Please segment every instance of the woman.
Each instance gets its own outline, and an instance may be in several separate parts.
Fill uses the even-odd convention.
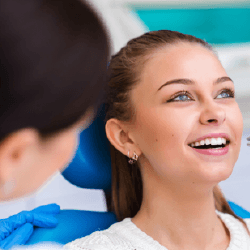
[[[64,168],[73,156],[76,147],[79,132],[87,126],[93,117],[98,103],[101,102],[105,78],[108,52],[108,44],[105,29],[95,14],[80,1],[76,0],[71,1],[63,0],[50,1],[46,0],[26,0],[25,2],[17,0],[6,0],[0,2],[0,39],[1,49],[0,121],[1,126],[0,133],[0,202],[20,197],[29,194],[38,188],[53,174],[59,169]]]
[[[112,145],[113,193],[111,208],[116,214],[120,222],[101,232],[97,232],[68,244],[65,248],[75,250],[90,249],[149,250],[164,249],[229,249],[250,249],[250,240],[249,233],[250,221],[238,218],[230,208],[217,185],[221,181],[227,179],[232,172],[240,150],[243,127],[242,115],[234,97],[234,84],[228,76],[210,45],[198,38],[172,31],[162,30],[147,33],[131,41],[112,58],[109,68],[110,74],[108,94],[106,131],[108,139]]]

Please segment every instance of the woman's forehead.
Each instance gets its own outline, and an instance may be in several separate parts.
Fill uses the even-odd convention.
[[[212,81],[218,78],[227,75],[225,71],[217,57],[213,52],[201,46],[196,44],[183,43],[170,46],[166,46],[166,48],[152,52],[151,56],[146,61],[141,73],[139,85],[143,85],[143,88],[158,89],[158,85],[170,80],[181,78],[187,78],[193,80],[201,81],[205,80]]]

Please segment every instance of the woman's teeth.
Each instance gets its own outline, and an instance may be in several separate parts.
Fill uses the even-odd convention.
[[[206,145],[226,145],[226,139],[224,138],[207,138],[207,139],[192,143],[191,142],[191,147],[194,147]]]

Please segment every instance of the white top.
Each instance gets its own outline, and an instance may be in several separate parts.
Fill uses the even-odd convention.
[[[90,235],[74,241],[64,246],[64,249],[73,250],[167,250],[167,248],[163,246],[157,241],[140,230],[131,220],[131,218],[127,218],[122,221],[116,223],[112,225],[107,229],[103,231],[99,231],[95,232]],[[226,250],[250,250],[250,238],[245,228],[241,222],[234,217],[228,214],[217,212],[221,219],[229,230],[231,239],[229,246]],[[250,219],[244,219],[247,225],[250,230]]]

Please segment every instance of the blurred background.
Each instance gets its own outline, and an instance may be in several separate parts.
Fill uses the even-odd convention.
[[[88,0],[89,4],[96,10],[103,20],[110,34],[112,46],[112,54],[118,51],[129,40],[150,30],[169,29],[193,35],[203,39],[212,44],[217,52],[220,59],[228,74],[233,80],[235,84],[236,94],[236,99],[242,112],[244,121],[244,128],[241,151],[233,173],[230,178],[220,184],[221,187],[227,199],[236,203],[250,212],[250,200],[249,196],[250,186],[250,147],[246,146],[247,142],[246,139],[250,134],[250,0],[212,0],[208,1],[204,0]],[[41,205],[52,203],[56,203],[60,205],[62,209],[73,209],[99,211],[107,211],[103,190],[87,189],[79,188],[66,181],[60,173],[57,173],[38,193],[18,200],[2,203],[0,209],[0,219],[4,218],[17,213],[23,210],[29,210]]]

